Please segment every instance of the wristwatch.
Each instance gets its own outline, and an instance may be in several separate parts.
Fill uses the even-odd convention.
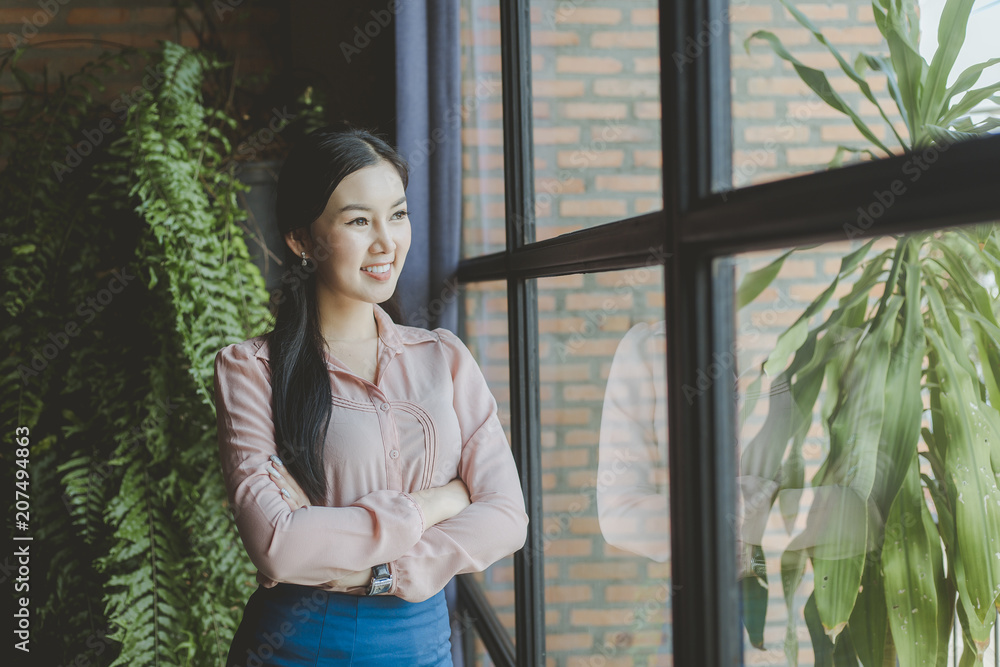
[[[368,596],[384,594],[391,588],[393,579],[389,569],[388,564],[383,563],[372,567],[372,577],[367,592]]]

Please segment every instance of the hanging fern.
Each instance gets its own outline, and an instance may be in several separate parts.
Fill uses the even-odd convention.
[[[0,59],[0,71],[9,66],[25,89],[20,108],[0,115],[0,136],[8,162],[0,192],[6,205],[0,215],[3,305],[9,317],[0,330],[8,355],[2,359],[4,426],[27,425],[32,429],[31,472],[36,538],[44,546],[39,571],[36,641],[42,664],[69,664],[83,656],[91,665],[222,665],[255,572],[243,549],[228,509],[217,453],[212,385],[214,353],[223,346],[263,332],[268,316],[263,278],[250,259],[240,223],[245,217],[236,196],[247,188],[236,179],[226,132],[237,123],[201,100],[206,75],[227,65],[207,55],[165,41],[149,63],[164,73],[163,83],[130,106],[123,125],[81,165],[66,169],[66,153],[102,116],[88,86],[102,87],[93,69],[128,68],[127,53],[103,56],[43,95],[30,94],[30,78],[15,67],[20,50]],[[116,271],[127,283],[106,304],[87,312],[87,300],[106,290]],[[79,326],[53,359],[45,357],[45,346],[71,321]]]

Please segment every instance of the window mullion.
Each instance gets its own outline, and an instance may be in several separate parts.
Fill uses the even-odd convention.
[[[514,554],[516,651],[518,665],[545,665],[544,573],[543,566],[539,385],[537,331],[537,301],[534,281],[518,276],[508,278],[508,306],[511,428],[513,454],[519,470],[529,522],[525,547]],[[534,176],[531,87],[530,18],[528,0],[504,0],[500,5],[506,240],[507,260],[519,248],[534,241]]]

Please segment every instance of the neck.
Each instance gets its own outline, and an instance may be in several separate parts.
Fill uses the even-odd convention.
[[[319,297],[317,304],[321,333],[325,339],[332,342],[352,342],[370,340],[378,336],[378,330],[374,312],[374,304],[350,299],[339,300]]]

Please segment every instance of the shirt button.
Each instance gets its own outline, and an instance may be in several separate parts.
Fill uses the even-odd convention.
[[[379,406],[382,411],[388,411],[390,407],[391,406],[387,403],[384,402]]]
[[[389,453],[390,458],[395,459],[399,458],[399,454],[398,450],[392,449]]]

